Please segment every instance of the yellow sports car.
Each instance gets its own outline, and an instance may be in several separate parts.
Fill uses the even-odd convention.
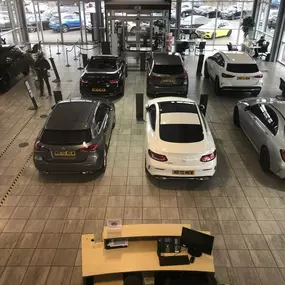
[[[213,21],[207,24],[203,25],[196,29],[196,32],[201,38],[210,39],[227,36],[230,36],[232,32],[232,31],[230,28],[229,22],[220,20],[217,21],[216,30],[215,27],[215,21]]]

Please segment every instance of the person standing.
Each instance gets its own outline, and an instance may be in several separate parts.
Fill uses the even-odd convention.
[[[40,87],[40,96],[44,96],[44,81],[45,81],[48,91],[49,96],[52,96],[50,82],[49,84],[49,79],[48,70],[52,69],[49,63],[42,52],[40,52],[35,62],[35,66],[34,66],[36,71]]]

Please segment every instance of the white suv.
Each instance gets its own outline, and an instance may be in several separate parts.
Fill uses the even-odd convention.
[[[263,82],[263,74],[260,72],[255,60],[246,53],[242,52],[218,52],[212,56],[208,57],[205,62],[204,69],[204,74],[205,78],[210,78],[214,81],[215,85],[215,91],[216,95],[221,95],[225,91],[250,92],[254,96],[258,96],[262,88]]]

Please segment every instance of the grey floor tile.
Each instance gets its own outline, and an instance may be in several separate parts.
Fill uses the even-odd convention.
[[[142,208],[138,207],[125,207],[124,212],[124,220],[127,219],[129,219],[142,220],[143,216],[143,213]]]
[[[69,285],[72,273],[72,267],[51,267],[51,269],[50,269],[46,283],[46,285],[52,285],[56,283],[58,283],[62,285]]]
[[[20,284],[22,281],[26,272],[27,268],[28,267],[19,267],[13,266],[11,267],[6,267],[2,274],[1,278],[0,279],[0,285],[7,285]]]
[[[37,246],[37,248],[56,248],[58,247],[59,242],[61,235],[58,233],[43,233],[41,236]]]
[[[268,208],[268,206],[263,197],[247,197],[249,203],[252,208]]]
[[[227,250],[228,249],[247,249],[246,243],[245,243],[243,235],[239,235],[235,234],[236,235],[224,235],[224,238]]]
[[[181,208],[187,208],[196,207],[196,206],[195,202],[194,197],[193,197],[189,195],[186,195],[182,196],[178,196],[177,199],[178,207]]]
[[[82,233],[84,225],[85,220],[66,220],[63,231],[63,233]]]
[[[259,285],[261,284],[259,278],[259,277],[255,268],[234,268],[235,275],[237,280],[237,284],[240,285]]]
[[[86,219],[90,220],[103,219],[104,219],[106,211],[106,207],[91,207],[87,209]]]
[[[52,263],[54,267],[55,266],[73,266],[75,265],[75,261],[77,254],[77,249],[57,249],[56,252],[55,256]]]
[[[3,232],[19,233],[22,232],[27,222],[27,220],[10,219],[6,224],[5,229],[4,227]]]
[[[255,197],[253,196],[260,197],[261,195],[261,194],[259,190],[259,187],[253,186],[251,187],[242,187],[243,192],[244,192],[247,197]]]
[[[58,245],[58,248],[73,249],[78,249],[81,241],[81,234],[73,233],[63,233],[61,236],[60,241]]]
[[[270,209],[263,208],[265,209],[254,208],[253,211],[254,215],[256,219],[256,220],[261,221],[274,221],[274,217]]]
[[[167,220],[179,220],[179,213],[178,208],[172,208],[168,207],[166,208],[162,208],[160,209],[161,213],[161,215],[162,219]]]
[[[228,197],[218,196],[216,197],[212,197],[213,204],[215,207],[222,208],[231,207],[231,205],[230,201]]]
[[[12,253],[13,249],[1,249],[0,262],[0,266],[5,266],[8,260]]]
[[[199,214],[199,219],[204,220],[217,220],[218,218],[216,210],[216,208],[197,208],[198,216]],[[225,208],[223,209],[227,209],[229,208]]]
[[[124,208],[123,207],[109,208],[108,206],[106,212],[105,217],[106,219],[119,218],[123,219],[124,212]]]
[[[222,233],[221,227],[219,221],[204,220],[200,220],[200,229],[204,231],[210,231],[212,235],[213,234],[218,234]]]
[[[285,236],[283,235],[264,235],[265,238],[268,244],[270,249],[273,250],[285,250]]]
[[[249,207],[249,205],[247,201],[246,197],[242,197],[236,196],[235,197],[231,197],[229,198],[232,205],[232,207],[237,208],[245,208]]]
[[[44,228],[43,232],[48,233],[61,233],[63,230],[65,222],[65,220],[47,220],[47,221]]]
[[[23,232],[37,233],[41,233],[43,230],[45,226],[46,222],[46,220],[28,220],[23,230]]]
[[[273,215],[275,219],[281,221],[285,221],[285,209],[271,209]]]
[[[193,219],[196,220],[198,219],[198,215],[197,210],[196,208],[179,208],[179,211],[180,219],[189,220]]]
[[[22,285],[30,285],[35,284],[40,285],[44,285],[47,283],[45,283],[47,279],[50,269],[49,267],[29,267],[23,280]]]
[[[3,233],[1,234],[0,235],[0,249],[7,248],[14,248],[20,236],[20,233]]]
[[[161,213],[160,208],[143,208],[143,219],[146,220],[161,219]]]
[[[236,220],[236,217],[232,208],[216,208],[217,215],[219,220]]]
[[[246,244],[249,250],[250,249],[254,249],[259,250],[264,249],[268,249],[268,246],[266,241],[263,235],[259,234],[259,235],[254,234],[250,234],[248,235],[244,235],[244,237]]]
[[[239,221],[239,225],[243,234],[261,234],[261,231],[257,222],[255,221]]]
[[[272,250],[272,253],[278,266],[278,267],[285,268],[285,250]]]
[[[142,207],[143,203],[143,196],[138,196],[132,195],[134,196],[128,196],[127,194],[125,202],[125,207]]]
[[[237,219],[237,220],[242,221],[250,221],[255,220],[255,218],[253,213],[251,209],[252,208],[233,208],[233,210]]]
[[[177,208],[177,200],[175,196],[174,197],[170,196],[160,196],[160,206],[163,208],[169,208],[174,207],[172,208]]]
[[[221,230],[223,234],[241,234],[240,226],[239,225],[237,221],[219,221],[219,223]]]
[[[269,208],[274,209],[283,209],[285,208],[285,204],[281,198],[277,197],[266,197],[264,198],[269,207]]]
[[[277,222],[273,221],[259,221],[258,223],[263,234],[282,234],[281,230],[278,225]]]
[[[250,253],[255,266],[256,267],[277,267],[277,266],[271,253],[269,250],[250,250]]]
[[[218,234],[216,235],[215,236],[214,242],[213,249],[226,249],[226,246],[225,241],[223,235],[219,234],[221,235]]]
[[[52,207],[51,211],[49,215],[49,219],[56,219],[54,220],[62,219],[66,219],[70,208],[68,207]]]
[[[210,197],[205,197],[201,196],[203,197],[194,197],[196,205],[196,207],[211,207],[215,206],[213,204],[212,198]]]
[[[233,267],[254,267],[254,265],[248,250],[230,250],[228,251]]]
[[[228,251],[224,249],[214,249],[212,253],[213,255],[215,267],[231,267],[231,264],[230,259],[228,253]]]
[[[22,233],[16,245],[16,248],[36,248],[41,235],[40,233]]]
[[[34,207],[32,212],[30,216],[30,219],[36,219],[34,220],[39,219],[40,221],[40,219],[44,220],[47,219],[50,213],[51,209],[51,207]]]
[[[143,207],[153,207],[155,208],[160,206],[160,197],[158,196],[143,196]]]
[[[55,255],[56,251],[56,249],[36,249],[32,258],[30,265],[35,266],[49,266],[51,265]]]
[[[108,200],[107,206],[110,207],[123,207],[125,206],[125,202],[126,196],[110,196],[109,195]]]
[[[278,268],[258,268],[256,269],[259,275],[262,285],[269,285],[267,284],[273,285],[277,285],[284,284],[284,280]]]
[[[20,248],[22,249],[14,249],[11,255],[7,264],[9,266],[25,266],[29,265],[29,264],[34,252],[34,249],[26,249]]]

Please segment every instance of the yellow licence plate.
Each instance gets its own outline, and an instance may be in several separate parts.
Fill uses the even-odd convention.
[[[107,90],[104,88],[92,88],[92,91],[95,92],[104,92]]]
[[[236,79],[241,80],[249,80],[251,78],[247,77],[239,77]]]
[[[163,79],[162,82],[165,83],[174,83],[177,81],[173,78],[168,78],[170,79]]]
[[[57,151],[53,153],[55,154],[54,155],[57,157],[75,157],[76,155],[75,151]]]
[[[195,172],[191,170],[187,171],[178,170],[174,170],[173,169],[172,174],[177,175],[194,175],[195,173]]]

